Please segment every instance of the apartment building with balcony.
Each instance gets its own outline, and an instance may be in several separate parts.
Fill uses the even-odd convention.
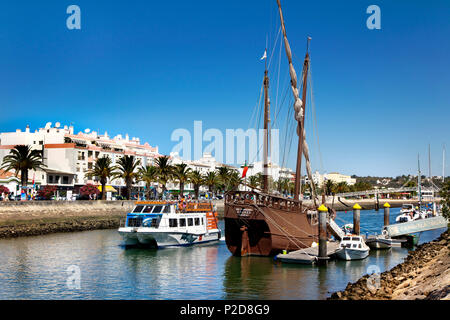
[[[73,126],[62,126],[58,122],[53,125],[49,122],[43,127],[32,132],[28,125],[24,131],[18,129],[14,132],[0,133],[0,163],[15,145],[29,145],[34,149],[43,150],[45,169],[29,173],[29,179],[35,178],[35,183],[39,185],[55,185],[60,190],[70,190],[77,194],[80,187],[88,183],[98,184],[98,182],[87,177],[86,172],[93,167],[97,158],[104,156],[109,156],[114,166],[123,155],[132,155],[141,161],[142,166],[153,163],[155,158],[160,156],[157,147],[152,147],[147,143],[141,144],[140,138],[118,135],[112,138],[106,132],[102,135],[97,132],[87,129],[75,135]],[[123,179],[115,179],[107,183],[115,187],[125,187]]]

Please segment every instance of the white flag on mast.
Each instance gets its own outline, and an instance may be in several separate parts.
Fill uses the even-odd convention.
[[[267,50],[265,50],[263,55],[260,60],[263,60],[267,58]]]

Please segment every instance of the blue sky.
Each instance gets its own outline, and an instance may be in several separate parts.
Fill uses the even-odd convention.
[[[0,132],[12,131],[30,124],[32,129],[42,127],[48,121],[74,124],[76,132],[89,128],[114,135],[128,133],[159,147],[162,153],[169,153],[176,143],[170,140],[171,133],[178,128],[193,130],[193,120],[203,120],[203,129],[248,128],[252,111],[258,99],[264,66],[260,59],[267,41],[272,48],[279,28],[279,19],[275,0],[243,1],[66,1],[4,1],[0,15]],[[417,172],[417,153],[421,158],[422,172],[428,173],[428,144],[431,143],[433,175],[440,175],[442,171],[442,144],[450,148],[450,89],[450,1],[303,1],[283,0],[282,4],[296,69],[300,73],[307,35],[312,36],[311,53],[315,105],[321,155],[315,139],[308,130],[308,140],[311,148],[313,168],[325,172],[336,171],[348,174],[392,176]],[[81,30],[69,30],[66,26],[66,7],[76,3],[81,9]],[[381,30],[368,30],[366,8],[373,3],[381,8]],[[270,71],[272,105],[275,101],[279,47],[276,47]],[[283,47],[280,83],[285,79],[287,65]],[[287,164],[294,168],[295,142]],[[306,126],[313,127],[309,116]],[[280,87],[279,92],[284,92],[286,87]]]

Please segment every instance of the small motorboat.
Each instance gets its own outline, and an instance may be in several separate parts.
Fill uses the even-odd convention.
[[[388,249],[394,247],[401,247],[403,242],[406,242],[406,240],[396,239],[389,238],[387,235],[383,234],[379,235],[371,235],[366,238],[365,242],[370,248],[375,249]]]
[[[340,243],[340,250],[336,252],[336,256],[340,259],[345,260],[360,260],[366,258],[369,254],[370,249],[364,241],[362,237],[357,235],[351,235],[343,237]]]
[[[427,211],[421,210],[417,207],[411,211],[403,213],[398,216],[397,215],[396,222],[399,223],[408,222],[423,219],[425,219],[430,216],[429,215]]]
[[[403,204],[401,209],[400,212],[401,214],[405,214],[406,212],[406,214],[411,212],[414,211],[414,205],[412,204]]]

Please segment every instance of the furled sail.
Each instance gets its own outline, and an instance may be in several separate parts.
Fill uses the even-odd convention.
[[[292,61],[292,55],[289,43],[287,37],[284,22],[280,1],[281,0],[277,0],[279,11],[281,23],[281,28],[283,33],[285,49],[289,64],[289,70],[291,81],[291,87],[294,98],[294,109],[295,111],[294,116],[298,123],[297,130],[297,134],[299,137],[302,129],[301,123],[304,116],[304,110],[303,101],[300,99],[299,94],[297,87],[297,76]],[[308,145],[305,138],[306,133],[303,127],[303,139],[302,143],[303,145],[302,152],[305,157],[307,175],[310,182],[311,188],[312,197],[316,202],[317,196],[314,183],[312,177],[312,173],[310,161],[309,156],[309,150]],[[303,70],[303,72],[308,72],[308,70]],[[297,174],[300,176],[300,173]]]

